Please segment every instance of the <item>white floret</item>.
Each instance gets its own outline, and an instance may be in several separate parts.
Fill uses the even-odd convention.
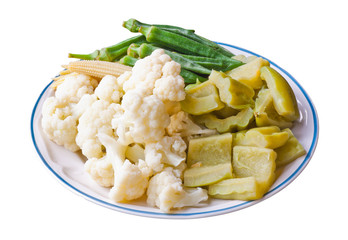
[[[110,104],[109,102],[102,100],[97,100],[83,113],[79,119],[79,123],[77,128],[78,132],[76,137],[76,141],[77,145],[81,148],[83,154],[88,158],[101,158],[104,154],[102,145],[98,139],[97,134],[100,133],[104,133],[110,136],[115,137],[114,132],[111,125],[111,121],[114,115],[118,112],[122,110],[119,104],[113,103]]]
[[[137,165],[131,163],[129,160],[125,159],[125,152],[127,146],[121,144],[115,139],[104,133],[99,133],[98,137],[101,143],[105,146],[106,152],[106,158],[111,162],[114,172],[114,185],[110,191],[109,196],[113,201],[117,202],[121,202],[128,201],[136,199],[140,197],[145,193],[148,186],[148,182],[150,175],[152,172],[146,165],[143,160],[139,160]]]
[[[78,103],[81,98],[86,94],[93,94],[94,90],[98,85],[98,81],[94,79],[93,78],[83,74],[71,74],[67,76],[66,76],[64,81],[57,87],[55,94],[56,98],[60,100],[61,102],[72,103]]]
[[[87,109],[91,107],[93,103],[97,101],[97,96],[93,94],[89,95],[90,94],[85,94],[85,95],[81,97],[80,101],[72,106],[73,116],[77,119],[79,119],[81,116]]]
[[[173,209],[188,206],[198,206],[199,203],[208,199],[207,190],[200,188],[184,188],[181,179],[175,175],[172,168],[168,167],[161,172],[157,174],[150,179],[149,185],[147,191],[147,203],[151,206],[157,206],[162,211],[168,213]]]
[[[124,93],[122,87],[118,82],[117,78],[114,76],[108,75],[104,77],[103,77],[100,82],[94,93],[99,99],[110,102],[111,103],[120,103],[120,101]]]
[[[158,172],[162,170],[165,164],[171,166],[176,167],[186,160],[186,148],[187,148],[186,144],[180,136],[174,136],[170,137],[165,135],[160,141],[145,144],[145,160],[148,166],[154,170],[152,171]]]
[[[185,85],[184,80],[180,75],[181,68],[180,64],[177,63],[173,61],[171,61],[166,63],[163,67],[162,72],[163,70],[163,76],[155,82],[155,87],[153,91],[153,94],[160,98],[161,100],[166,101],[164,100],[175,101],[181,101],[185,99],[185,93],[184,89]]]
[[[90,105],[95,100],[88,95],[93,93],[94,89],[97,85],[97,81],[91,77],[81,74],[73,73],[66,76],[62,84],[58,86],[54,96],[49,98],[44,102],[42,112],[42,126],[43,130],[50,140],[55,141],[58,145],[62,145],[67,149],[74,152],[80,149],[75,140],[77,133],[77,129],[78,119],[81,115]]]
[[[101,186],[106,187],[112,187],[114,184],[114,172],[111,160],[107,157],[105,156],[99,159],[97,158],[91,158],[87,160],[84,166],[85,167],[85,171],[89,173],[93,180]]]
[[[166,111],[164,103],[154,95],[146,96],[143,89],[136,89],[128,91],[124,96],[121,105],[124,110],[124,114],[114,119],[112,123],[122,143],[127,145],[133,142],[140,143],[159,141],[165,135],[165,127],[167,127],[170,121],[169,115]]]
[[[73,152],[79,150],[79,146],[76,144],[75,139],[77,132],[77,118],[73,117],[72,108],[69,104],[60,101],[54,97],[50,97],[46,99],[43,105],[42,114],[42,119],[41,124],[44,132],[49,139],[53,141],[59,145],[63,145],[67,149]]]
[[[137,61],[135,65],[132,70],[132,74],[128,80],[123,84],[123,88],[126,92],[133,89],[138,88],[142,88],[146,90],[146,95],[151,95],[155,86],[155,82],[162,77],[163,73],[162,69],[165,64],[172,60],[169,56],[165,54],[163,49],[157,49],[149,56],[143,59]]]

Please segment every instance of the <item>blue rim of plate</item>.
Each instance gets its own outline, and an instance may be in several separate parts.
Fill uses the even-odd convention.
[[[309,149],[303,161],[293,173],[286,179],[277,186],[265,194],[261,200],[246,201],[239,204],[223,208],[206,211],[190,213],[166,213],[147,211],[129,208],[110,203],[92,196],[80,190],[69,183],[65,180],[56,172],[52,169],[42,154],[36,142],[34,131],[34,119],[37,107],[43,95],[52,83],[52,81],[44,88],[36,102],[33,109],[30,122],[31,137],[35,148],[39,156],[46,167],[64,184],[71,190],[87,199],[105,207],[136,215],[152,217],[172,218],[183,217],[207,217],[227,213],[249,207],[266,198],[271,196],[271,194],[278,190],[279,191],[292,182],[304,169],[314,153],[318,141],[319,129],[318,117],[314,105],[309,96],[300,84],[286,71],[270,60],[260,55],[246,49],[220,42],[215,42],[221,45],[233,48],[268,60],[271,64],[279,69],[293,81],[301,91],[305,97],[310,107],[313,119],[313,128],[314,126],[313,138]]]

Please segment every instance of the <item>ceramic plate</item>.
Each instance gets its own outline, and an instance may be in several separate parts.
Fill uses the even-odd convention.
[[[306,92],[301,86],[290,74],[268,59],[271,64],[271,66],[281,73],[290,84],[297,98],[300,112],[300,118],[295,124],[292,130],[294,134],[307,151],[306,155],[299,158],[286,166],[269,191],[262,199],[254,201],[247,201],[227,200],[211,199],[207,202],[197,207],[181,209],[170,214],[163,213],[157,208],[147,207],[145,198],[129,203],[114,203],[108,199],[108,189],[99,186],[88,176],[83,167],[85,159],[81,154],[73,153],[54,143],[47,139],[42,130],[41,125],[41,114],[43,102],[54,93],[49,86],[52,82],[45,87],[38,98],[33,110],[31,120],[31,134],[34,145],[43,163],[61,183],[71,190],[84,198],[102,206],[118,211],[136,215],[159,218],[194,218],[205,217],[228,213],[248,207],[258,203],[270,197],[286,187],[304,170],[313,155],[318,139],[318,117],[314,105]],[[218,43],[237,55],[242,54],[246,56],[254,55],[259,56],[259,55],[244,49],[224,43]]]

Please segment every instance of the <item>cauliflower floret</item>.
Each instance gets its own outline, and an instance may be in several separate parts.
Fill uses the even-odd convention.
[[[137,61],[135,65],[132,70],[132,74],[128,80],[124,83],[123,88],[126,92],[133,89],[138,88],[142,88],[146,90],[146,95],[151,95],[155,86],[155,81],[162,77],[163,72],[162,71],[163,66],[172,59],[168,55],[164,54],[164,49],[157,49],[149,56],[143,59]]]
[[[111,160],[108,157],[104,156],[104,157],[99,159],[97,158],[91,158],[86,161],[84,167],[85,167],[85,171],[89,173],[93,180],[97,182],[100,186],[107,187],[112,187],[114,184],[114,172]]]
[[[131,163],[129,160],[125,159],[125,152],[127,146],[121,144],[115,139],[104,133],[99,133],[98,137],[101,143],[105,146],[106,150],[106,155],[105,157],[112,165],[114,173],[114,184],[113,188],[109,191],[109,197],[113,200],[117,202],[121,202],[128,201],[136,199],[140,197],[145,193],[148,186],[149,177],[153,173],[146,165],[143,160],[139,160],[137,165]]]
[[[94,100],[90,97],[98,83],[95,79],[82,74],[73,73],[66,76],[64,81],[57,88],[54,96],[49,98],[44,102],[42,112],[42,126],[43,130],[50,140],[55,141],[58,145],[62,145],[67,149],[74,152],[80,149],[75,140],[77,133],[77,129],[78,119],[86,109]]]
[[[171,61],[166,63],[163,67],[162,72],[163,70],[163,76],[155,82],[155,87],[153,91],[153,94],[160,98],[161,100],[166,101],[164,100],[175,101],[181,101],[185,99],[185,93],[184,89],[185,85],[184,80],[180,75],[181,68],[180,64],[177,63],[173,61]]]
[[[150,179],[149,184],[147,191],[147,203],[151,206],[155,206],[159,207],[161,211],[166,212],[170,212],[171,209],[175,208],[179,208],[187,206],[197,206],[201,201],[205,201],[208,199],[207,190],[200,188],[184,188],[182,182],[180,178],[176,176],[171,167],[167,167],[161,172],[157,174]]]
[[[73,115],[76,119],[79,119],[84,112],[90,107],[91,107],[93,103],[97,101],[97,99],[96,95],[92,94],[91,95],[87,94],[83,95],[78,103],[73,105],[72,107]]]
[[[54,97],[50,97],[46,99],[43,105],[42,114],[42,120],[41,124],[44,132],[49,139],[53,141],[59,145],[63,145],[67,149],[73,152],[79,150],[79,146],[76,144],[75,139],[77,132],[77,119],[72,116],[72,109],[70,105],[66,103],[60,101]]]
[[[100,82],[98,86],[95,90],[95,94],[99,99],[110,102],[111,103],[120,103],[120,101],[124,93],[122,87],[118,82],[117,78],[114,76],[108,75],[104,77],[103,77]]]
[[[147,143],[145,146],[145,160],[148,166],[156,172],[162,171],[164,164],[176,167],[180,165],[181,163],[185,161],[186,157],[186,148],[187,148],[186,144],[180,136],[175,136],[171,137],[165,136],[159,141],[151,143]]]
[[[135,89],[129,91],[124,95],[121,106],[124,110],[124,114],[112,120],[112,125],[120,139],[119,139],[122,144],[127,145],[134,142],[138,143],[142,143],[158,141],[165,135],[165,127],[167,127],[170,121],[169,115],[167,113],[164,105],[162,101],[153,95],[146,96],[144,89]]]
[[[57,87],[55,94],[56,98],[63,102],[70,103],[78,103],[82,96],[86,94],[93,94],[94,90],[98,85],[98,81],[86,75],[82,74],[79,74],[73,73],[66,76],[64,81]]]
[[[76,137],[76,141],[77,145],[81,148],[83,154],[88,158],[101,158],[104,154],[102,145],[98,139],[97,134],[101,132],[113,137],[115,136],[111,125],[111,121],[116,113],[122,110],[119,104],[113,103],[110,104],[109,102],[102,100],[97,100],[83,113],[79,119],[79,123],[77,127],[78,132]]]
[[[167,132],[169,136],[178,135],[182,137],[189,137],[193,135],[211,135],[216,134],[216,130],[206,129],[201,128],[200,126],[196,124],[190,119],[189,114],[183,111],[181,111],[171,116],[170,117],[170,123],[166,129]]]

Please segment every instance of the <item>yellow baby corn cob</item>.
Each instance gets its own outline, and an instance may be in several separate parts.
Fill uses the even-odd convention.
[[[124,72],[129,71],[133,68],[130,67],[116,62],[112,62],[93,60],[84,60],[80,61],[75,61],[68,64],[70,65],[62,66],[71,72],[75,72],[88,75],[95,78],[100,79],[107,75],[112,75],[117,77],[124,73]]]

